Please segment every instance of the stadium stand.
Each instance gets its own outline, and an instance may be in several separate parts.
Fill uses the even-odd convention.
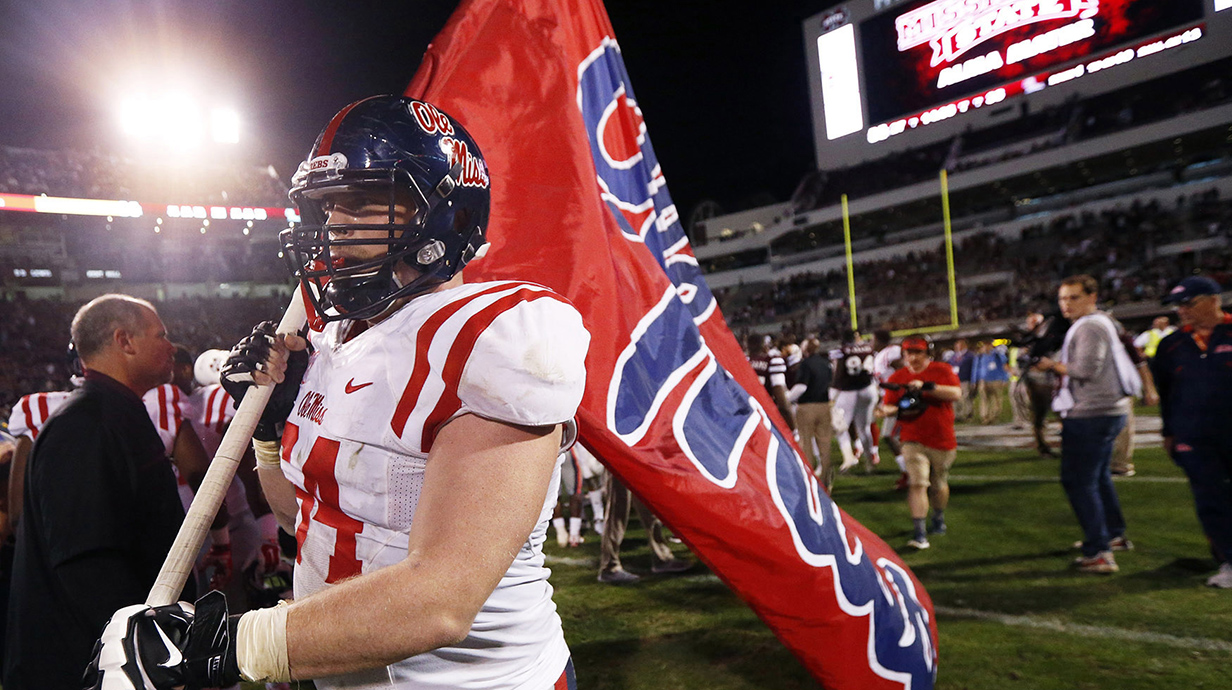
[[[281,217],[251,223],[232,219],[204,222],[197,218],[131,218],[0,211],[0,376],[0,418],[7,419],[7,410],[23,393],[65,389],[70,384],[66,355],[70,319],[80,305],[103,292],[123,292],[151,300],[159,310],[172,338],[195,353],[207,348],[229,348],[259,321],[279,316],[289,293],[287,273],[279,258],[277,232],[286,225]],[[190,169],[149,164],[99,153],[26,149],[0,146],[0,193],[92,199],[136,200],[146,204],[178,204],[287,207],[287,187],[271,167],[195,165]]]
[[[98,152],[54,151],[0,146],[0,192],[96,199],[134,199],[150,202],[189,204],[234,204],[241,200],[249,206],[285,206],[287,202],[287,187],[273,167],[195,163],[190,165],[144,162]]]
[[[696,253],[729,323],[737,331],[780,332],[797,338],[811,332],[832,343],[850,322],[843,222],[837,203],[844,193],[851,202],[850,227],[857,311],[861,326],[900,329],[937,326],[951,322],[937,176],[943,168],[951,174],[950,196],[959,318],[965,329],[997,334],[1030,310],[1050,307],[1059,278],[1082,271],[1099,277],[1105,302],[1136,319],[1161,311],[1158,299],[1180,275],[1200,271],[1232,290],[1232,120],[1231,59],[1224,59],[1092,97],[1030,112],[1025,100],[1014,120],[846,168],[814,171],[801,180],[788,209],[773,208],[774,220],[754,229],[729,229],[726,217],[704,221],[696,234],[706,233]]]

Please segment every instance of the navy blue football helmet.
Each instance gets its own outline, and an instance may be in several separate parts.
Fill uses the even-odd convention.
[[[458,122],[429,103],[405,97],[375,96],[350,104],[333,117],[294,176],[289,195],[300,211],[302,223],[281,233],[284,256],[292,273],[299,279],[319,316],[326,321],[373,318],[387,311],[395,301],[424,292],[450,279],[486,247],[485,232],[489,214],[490,184],[487,168],[478,146]],[[389,202],[385,223],[330,224],[329,217],[335,195],[360,192]],[[386,250],[376,258],[357,261],[337,256],[331,249],[345,245],[381,245]],[[395,269],[403,261],[420,275],[404,285]],[[354,237],[355,231],[383,230],[383,237]],[[413,212],[398,215],[399,204]]]

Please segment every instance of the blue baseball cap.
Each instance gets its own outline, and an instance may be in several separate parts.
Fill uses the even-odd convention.
[[[1174,304],[1184,302],[1196,297],[1207,295],[1216,295],[1222,293],[1222,289],[1218,283],[1210,278],[1202,276],[1191,276],[1180,281],[1162,300],[1163,304]]]

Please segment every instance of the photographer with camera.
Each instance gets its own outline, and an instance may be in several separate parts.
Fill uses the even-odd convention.
[[[955,416],[953,404],[962,394],[959,379],[950,366],[932,360],[932,343],[925,337],[909,336],[900,343],[906,365],[893,373],[882,387],[887,389],[885,403],[879,408],[880,416],[897,416],[908,474],[908,504],[914,526],[913,537],[907,545],[920,550],[930,547],[928,534],[945,534],[944,511],[949,499],[948,472],[956,456]],[[931,525],[926,529],[925,519],[930,505],[933,510]]]
[[[1038,452],[1041,456],[1054,457],[1054,452],[1045,437],[1045,428],[1054,392],[1058,383],[1058,377],[1052,372],[1039,366],[1039,362],[1046,357],[1052,357],[1061,347],[1071,322],[1059,313],[1047,316],[1038,312],[1032,312],[1027,316],[1024,333],[1015,336],[1012,340],[1013,344],[1021,348],[1018,365],[1021,372],[1020,383],[1025,386],[1031,414],[1031,421]]]

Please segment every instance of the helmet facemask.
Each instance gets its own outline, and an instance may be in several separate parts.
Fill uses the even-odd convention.
[[[376,318],[392,308],[399,299],[426,291],[448,280],[441,275],[446,260],[444,244],[422,232],[431,207],[427,197],[408,173],[397,169],[348,171],[319,182],[311,182],[293,192],[292,198],[299,207],[304,223],[283,232],[284,255],[291,271],[307,288],[309,298],[325,320]],[[380,200],[386,209],[384,223],[330,223],[329,218],[337,197],[346,194],[364,194]],[[382,247],[384,251],[365,258],[340,257],[335,248],[349,246]],[[404,283],[397,269],[402,261],[419,275]],[[451,203],[436,198],[437,203]]]

